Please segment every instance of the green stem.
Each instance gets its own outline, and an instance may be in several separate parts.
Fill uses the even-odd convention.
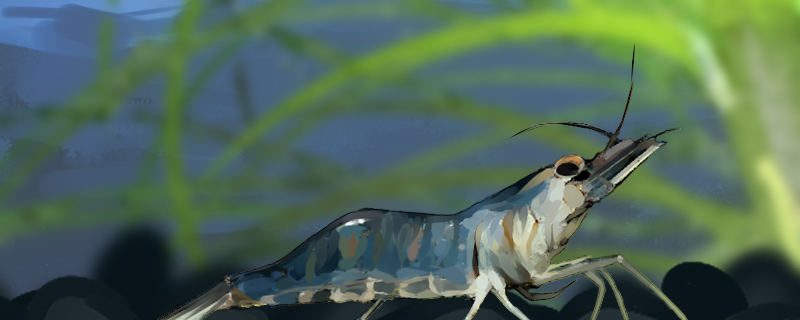
[[[193,212],[191,202],[191,191],[186,180],[183,165],[183,153],[181,141],[183,111],[186,103],[183,86],[186,70],[186,64],[191,52],[180,46],[179,52],[171,57],[167,64],[167,85],[165,95],[166,109],[163,127],[163,146],[172,153],[166,157],[167,173],[167,183],[178,224],[177,240],[188,249],[190,259],[196,267],[203,267],[205,263],[203,250],[196,232],[198,224]],[[179,19],[175,28],[176,44],[186,44],[192,35],[192,29],[202,13],[202,2],[198,0],[188,0],[183,16]]]

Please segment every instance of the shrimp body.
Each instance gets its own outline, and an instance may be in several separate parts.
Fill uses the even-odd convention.
[[[509,283],[527,283],[538,264],[543,271],[551,263],[547,254],[531,256],[530,252],[547,252],[546,232],[540,233],[536,214],[530,209],[532,200],[544,200],[517,195],[519,191],[539,175],[540,185],[525,195],[545,194],[546,185],[541,175],[553,176],[552,168],[532,174],[515,184],[459,213],[443,215],[369,209],[362,209],[342,216],[314,235],[282,259],[264,267],[233,275],[226,278],[234,292],[247,297],[252,305],[275,305],[327,302],[390,300],[396,298],[429,298],[463,296],[473,297],[477,291],[475,281],[483,269],[491,268],[500,271]]]
[[[230,276],[228,281],[242,294],[251,298],[253,305],[275,305],[317,302],[372,301],[377,299],[475,296],[474,281],[483,265],[492,260],[514,261],[514,243],[532,246],[538,230],[532,230],[536,225],[536,219],[518,206],[509,205],[504,199],[530,180],[530,176],[509,188],[488,198],[459,213],[443,215],[369,209],[364,209],[346,214],[321,230],[283,258],[270,265]],[[532,264],[519,261],[509,263],[505,272],[515,282],[524,282],[531,277],[527,270]],[[518,223],[516,240],[512,224],[516,216]],[[507,232],[502,229],[511,227]]]
[[[435,215],[371,209],[363,209],[343,216],[332,223],[313,236],[288,255],[273,264],[229,277],[231,284],[245,295],[254,298],[267,305],[293,304],[315,302],[371,301],[376,299],[407,298],[428,298],[463,295],[468,294],[474,278],[471,274],[471,254],[467,249],[468,230],[462,226],[458,215]]]
[[[567,179],[557,177],[552,168],[546,167],[525,177],[518,182],[458,213],[452,214],[431,214],[373,209],[363,209],[346,214],[319,231],[287,255],[270,265],[229,276],[209,291],[163,319],[194,319],[181,310],[197,310],[197,314],[232,307],[272,306],[327,302],[390,300],[396,298],[430,298],[462,296],[472,298],[479,294],[476,278],[490,271],[500,274],[508,285],[526,284],[530,287],[533,275],[546,271],[551,259],[561,250],[552,250],[555,239],[561,239],[560,231],[541,223],[574,212],[583,202],[566,203],[562,196],[547,196],[562,193]]]

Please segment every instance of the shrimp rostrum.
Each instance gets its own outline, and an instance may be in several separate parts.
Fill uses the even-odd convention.
[[[683,320],[687,317],[654,284],[621,255],[594,258],[589,256],[553,264],[552,259],[563,251],[592,206],[611,193],[640,165],[666,142],[657,141],[658,135],[622,140],[617,138],[628,108],[627,102],[622,120],[614,133],[583,123],[561,122],[534,125],[522,131],[550,124],[569,125],[593,130],[610,138],[605,148],[589,160],[577,155],[564,156],[553,163],[530,174],[515,183],[460,212],[452,214],[430,214],[372,209],[362,209],[342,216],[305,241],[286,256],[270,265],[228,276],[208,291],[161,318],[165,320],[202,319],[214,311],[235,307],[292,305],[310,303],[357,301],[374,303],[360,318],[367,319],[383,302],[397,298],[469,297],[475,300],[464,319],[472,319],[488,294],[493,293],[509,311],[520,319],[529,319],[507,299],[507,289],[517,290],[528,300],[548,299],[559,295],[568,285],[555,293],[534,293],[529,290],[553,281],[581,274],[600,287],[591,319],[597,317],[605,289],[600,273],[611,285],[624,318],[628,319],[621,296],[605,267],[617,264],[639,279],[657,295]]]

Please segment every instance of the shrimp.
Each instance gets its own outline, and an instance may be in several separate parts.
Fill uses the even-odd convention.
[[[312,303],[356,301],[375,303],[360,319],[365,320],[384,302],[397,298],[415,298],[466,297],[475,299],[465,319],[472,319],[487,295],[492,292],[512,314],[523,320],[529,319],[510,302],[506,294],[507,289],[515,289],[531,301],[553,298],[565,290],[571,283],[554,293],[533,293],[528,291],[549,282],[576,275],[584,275],[600,288],[591,319],[596,319],[605,289],[598,272],[606,278],[615,294],[624,318],[628,319],[621,296],[605,268],[617,263],[649,287],[682,319],[687,319],[677,306],[627,260],[622,255],[594,258],[589,256],[554,264],[552,259],[565,249],[592,206],[608,195],[654,152],[666,144],[656,138],[671,129],[652,136],[621,140],[617,137],[624,121],[633,87],[632,82],[622,119],[614,134],[585,123],[563,122],[536,124],[516,134],[546,125],[567,125],[593,130],[610,138],[606,147],[589,160],[575,154],[565,156],[462,211],[454,214],[431,214],[375,209],[361,209],[340,217],[308,239],[283,258],[269,265],[228,276],[208,291],[165,316],[160,320],[195,320],[204,318],[214,311],[235,307],[292,305]]]

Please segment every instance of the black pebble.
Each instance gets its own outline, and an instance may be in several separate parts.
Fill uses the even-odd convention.
[[[415,300],[411,299],[400,299],[386,302],[384,306],[391,303],[400,302],[405,305],[375,319],[379,320],[424,319],[444,320],[464,319],[475,300],[459,297],[452,298],[424,299]],[[563,320],[557,310],[544,306],[531,304],[525,299],[508,290],[507,295],[512,304],[530,319],[545,320]],[[486,297],[473,320],[508,319],[518,319],[491,293]],[[355,317],[361,316],[358,312]]]
[[[467,313],[469,309],[460,309],[456,310],[440,310],[437,314],[441,315],[434,317],[429,316],[428,318],[416,318],[420,320],[424,319],[439,320],[463,320]],[[510,318],[495,310],[491,309],[483,309],[479,310],[473,319],[477,320],[502,319],[517,319],[516,317]],[[541,318],[543,320],[549,320],[546,318]],[[535,319],[539,320],[539,318]]]
[[[116,320],[139,320],[139,318],[129,309],[113,299],[103,296],[92,295],[84,298],[84,303],[104,316],[109,319]]]
[[[618,309],[600,309],[597,319],[602,320],[624,320],[622,315]],[[655,318],[649,317],[638,313],[629,311],[628,314],[629,320],[658,320]],[[589,312],[580,317],[579,320],[590,320],[593,313]]]
[[[471,306],[474,301],[470,299],[455,297],[457,298],[423,299],[400,299],[396,301],[407,301],[407,305],[375,320],[427,319],[436,320],[463,319],[467,314]],[[487,296],[483,303],[481,308],[474,317],[475,320],[490,319],[501,319],[505,316],[496,311],[490,300],[495,298],[492,296]],[[390,303],[394,301],[387,301],[385,304]]]
[[[214,312],[208,317],[203,320],[266,320],[270,319],[261,311],[257,308],[250,308],[246,309],[232,309]],[[290,319],[299,320],[304,318],[295,317],[285,318]],[[324,318],[319,315],[318,314],[316,318],[323,318],[327,319],[327,314]],[[281,319],[279,318],[273,318],[276,319]]]
[[[81,298],[93,295],[103,296],[115,301],[126,307],[129,307],[127,301],[120,295],[109,288],[93,280],[85,278],[72,276],[68,276],[55,279],[45,284],[37,291],[28,304],[28,320],[44,320],[48,310],[54,302],[65,297],[74,297]]]
[[[413,319],[424,314],[420,319],[434,319],[452,310],[459,310],[465,308],[469,308],[471,301],[457,298],[444,298],[442,299],[398,299],[386,301],[370,318],[370,320]],[[262,307],[258,308],[264,312],[270,319],[314,319],[321,314],[326,314],[326,320],[350,320],[358,318],[372,306],[375,302],[362,303],[356,302],[332,303],[321,303],[292,306]],[[467,313],[466,309],[461,317],[462,320]]]
[[[53,303],[41,310],[37,310],[46,315],[46,320],[113,320],[104,316],[86,304],[83,298],[72,296],[65,296],[53,301]]]
[[[741,287],[751,305],[756,305],[774,302],[778,302],[800,306],[800,277],[797,272],[793,271],[784,257],[774,253],[762,252],[744,257],[733,263],[727,272]]]
[[[25,309],[27,309],[28,305],[32,299],[33,297],[37,292],[37,290],[32,290],[34,291],[30,291],[18,296],[10,301],[24,308]]]
[[[782,303],[769,303],[755,306],[734,315],[726,320],[800,320],[800,307]]]
[[[669,271],[665,276],[662,287],[663,292],[681,309],[688,319],[724,319],[747,308],[748,304],[744,294],[735,281],[729,276],[719,269],[707,264],[696,262],[687,262],[678,265]]]
[[[356,319],[372,306],[373,303],[347,302],[342,303],[317,303],[292,306],[262,307],[256,308],[266,314],[269,319],[317,319],[321,315],[325,315],[325,320],[349,320]],[[395,309],[397,305],[393,306],[390,304],[394,301],[388,301],[379,308],[376,313],[371,316],[370,320],[384,319],[380,315],[384,312]]]
[[[26,310],[21,306],[15,303],[8,299],[0,297],[0,319],[7,320],[24,320],[26,317]]]

